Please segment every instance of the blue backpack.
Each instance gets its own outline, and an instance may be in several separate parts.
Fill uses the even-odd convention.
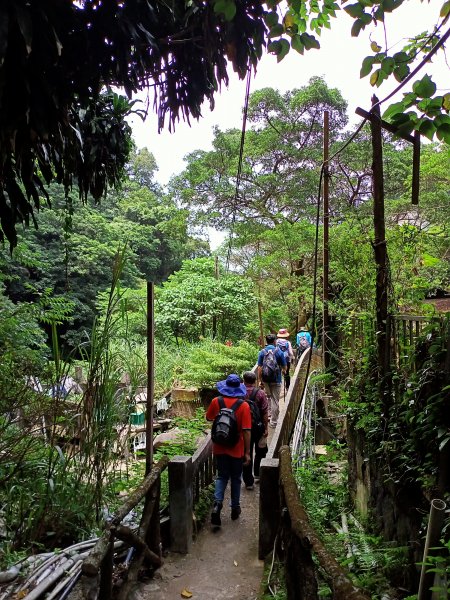
[[[279,374],[280,368],[276,359],[275,353],[276,349],[263,349],[262,370],[262,381],[268,383],[277,383]]]
[[[289,361],[289,343],[285,340],[278,340],[277,342],[277,346],[283,353],[285,357],[286,361]]]

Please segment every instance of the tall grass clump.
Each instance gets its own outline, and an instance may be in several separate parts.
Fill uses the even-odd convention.
[[[124,251],[119,251],[116,258],[106,309],[102,317],[97,319],[87,340],[80,350],[87,373],[84,393],[65,393],[60,384],[69,373],[70,363],[59,358],[49,365],[48,372],[39,372],[44,391],[38,391],[29,386],[29,378],[21,371],[19,362],[4,365],[0,372],[0,501],[3,507],[1,516],[5,536],[0,545],[0,560],[5,564],[18,549],[51,548],[64,545],[91,535],[101,522],[113,488],[108,485],[123,453],[121,446],[122,433],[128,426],[128,417],[131,410],[129,396],[118,392],[123,374],[123,356],[112,343],[120,316],[116,309],[120,300],[119,281],[124,262]]]

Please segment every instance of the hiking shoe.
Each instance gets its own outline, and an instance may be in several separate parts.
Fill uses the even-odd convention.
[[[241,507],[239,506],[237,507],[232,507],[231,512],[231,519],[234,520],[238,519],[241,513]]]
[[[221,525],[221,521],[220,514],[222,508],[222,504],[218,502],[214,502],[213,511],[212,509],[211,518],[211,525],[218,527],[222,526]]]
[[[254,486],[252,485],[246,485],[246,489],[249,490],[253,490],[254,488]]]
[[[260,479],[260,477],[258,476],[254,476],[254,483],[257,484],[259,483]]]

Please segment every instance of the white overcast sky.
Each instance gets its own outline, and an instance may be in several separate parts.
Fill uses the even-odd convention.
[[[331,30],[325,30],[320,37],[321,49],[308,51],[302,56],[292,50],[279,64],[273,55],[265,55],[259,64],[256,75],[251,79],[251,92],[268,86],[283,91],[306,85],[312,76],[323,76],[329,86],[338,88],[348,103],[351,124],[360,120],[355,114],[355,107],[370,108],[372,94],[376,93],[380,100],[396,87],[395,80],[385,82],[380,88],[371,88],[368,77],[360,79],[359,75],[362,59],[370,53],[370,40],[375,41],[384,48],[384,32],[381,26],[364,31],[357,39],[350,36],[350,31],[353,20],[344,11],[340,11],[338,18],[333,20]],[[169,133],[167,129],[158,135],[156,117],[151,113],[143,124],[140,119],[132,119],[133,136],[138,148],[147,147],[155,156],[159,169],[156,178],[164,185],[172,175],[181,172],[184,166],[184,156],[195,149],[211,149],[212,127],[217,124],[223,130],[231,127],[242,128],[242,106],[244,101],[245,83],[231,73],[229,86],[216,96],[215,111],[209,111],[209,105],[205,104],[202,119],[191,121],[191,127],[180,121],[174,133]],[[406,0],[402,6],[391,15],[387,16],[387,35],[388,45],[395,53],[406,36],[413,35],[433,26],[438,16],[441,1],[420,2],[416,0]],[[438,87],[443,93],[450,90],[449,71],[445,56],[440,53],[431,66],[426,66],[421,74],[434,74]]]

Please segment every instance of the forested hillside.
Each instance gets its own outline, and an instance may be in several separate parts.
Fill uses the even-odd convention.
[[[146,381],[146,281],[155,282],[156,394],[168,392],[173,385],[211,387],[231,370],[241,372],[254,363],[263,332],[310,326],[319,350],[322,342],[322,299],[317,290],[324,267],[316,243],[322,236],[322,216],[318,205],[323,146],[323,111],[330,111],[330,152],[338,157],[330,165],[330,241],[329,296],[331,366],[325,377],[340,410],[346,412],[353,435],[371,454],[374,481],[384,490],[386,473],[377,467],[385,459],[394,478],[411,460],[418,461],[402,490],[431,490],[438,485],[439,452],[448,439],[442,408],[445,397],[445,331],[429,328],[427,336],[436,342],[436,354],[401,364],[389,392],[397,405],[387,419],[380,394],[372,324],[376,306],[374,294],[376,267],[373,256],[372,155],[368,127],[357,132],[347,131],[346,103],[338,89],[330,89],[322,78],[314,78],[306,85],[283,94],[270,87],[250,94],[240,190],[235,187],[241,132],[216,128],[212,151],[199,150],[188,155],[186,170],[174,176],[166,190],[155,181],[156,159],[145,149],[133,153],[120,189],[108,192],[99,205],[85,204],[56,184],[49,186],[49,200],[38,213],[36,226],[20,229],[14,251],[4,247],[0,256],[0,324],[2,423],[2,455],[9,458],[0,470],[0,496],[8,505],[2,554],[5,564],[37,544],[51,547],[86,535],[85,526],[97,527],[103,505],[115,495],[107,470],[117,461],[117,427],[129,422],[134,396]],[[387,245],[389,256],[389,312],[435,316],[435,308],[426,300],[449,295],[448,148],[433,142],[421,147],[420,205],[411,205],[412,151],[408,144],[386,133],[383,138]],[[81,365],[89,380],[110,390],[89,404],[85,395],[69,415],[52,390],[65,375],[73,375]],[[89,425],[83,443],[84,465],[76,475],[70,459],[62,468],[59,427],[73,427],[79,411]],[[344,349],[339,345],[356,322],[365,323],[365,345]],[[206,226],[224,230],[228,237],[218,250],[212,253],[204,233]],[[131,376],[132,396],[119,398],[114,394],[125,373]],[[427,456],[410,423],[419,424],[433,456]],[[424,384],[437,400],[432,414],[423,403]],[[24,411],[26,427],[18,430],[15,421],[16,412]],[[71,489],[92,501],[68,502]],[[102,462],[94,466],[88,457],[102,448]],[[36,376],[44,388],[32,390],[26,381]],[[42,440],[36,433],[43,414],[47,424]],[[39,506],[27,516],[24,506],[34,500]],[[373,430],[380,418],[386,419],[384,430]],[[15,497],[20,472],[21,497]],[[28,518],[29,527],[16,528]],[[418,348],[434,348],[433,341]],[[434,437],[441,423],[444,432]],[[401,475],[391,491],[403,482]],[[57,449],[45,450],[48,442]]]

